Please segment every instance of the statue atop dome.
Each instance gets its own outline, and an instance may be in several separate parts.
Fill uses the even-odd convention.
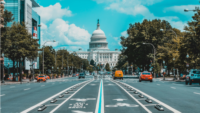
[[[97,21],[97,24],[99,24],[99,18]]]

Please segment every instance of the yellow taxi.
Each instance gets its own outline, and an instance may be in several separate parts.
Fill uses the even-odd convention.
[[[113,80],[114,78],[114,80],[117,79],[122,79],[123,81],[123,74],[122,70],[116,70],[114,74]]]

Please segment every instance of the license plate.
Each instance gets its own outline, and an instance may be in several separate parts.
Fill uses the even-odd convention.
[[[121,76],[121,74],[118,75]]]

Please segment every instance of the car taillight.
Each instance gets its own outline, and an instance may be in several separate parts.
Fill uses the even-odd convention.
[[[194,76],[194,74],[191,74],[191,76]]]

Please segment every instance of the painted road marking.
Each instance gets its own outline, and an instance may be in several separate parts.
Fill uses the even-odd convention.
[[[171,87],[173,89],[177,89],[175,87]]]
[[[30,88],[26,88],[28,89],[23,89],[26,90],[30,90]]]
[[[45,86],[46,85],[41,85],[41,87]]]
[[[50,104],[48,105],[44,105],[47,106],[56,106],[60,104]]]
[[[128,107],[139,107],[139,105],[132,104],[124,103],[117,103],[114,105],[107,105],[104,107],[125,107],[123,106]]]
[[[111,81],[115,83],[121,88],[131,97],[133,98],[131,99],[133,99],[143,108],[149,113],[153,113],[148,109],[141,103],[133,96],[125,89],[117,83],[113,81]]]
[[[156,84],[159,85],[161,84]]]
[[[73,87],[83,83],[85,83],[89,81],[91,80],[89,80],[87,81],[85,81],[74,85],[68,88],[67,88],[60,92],[54,95],[39,103],[21,112],[21,113],[25,113],[29,112],[39,106],[42,105],[47,102],[54,98],[55,98],[61,94],[62,94]]]
[[[104,98],[103,85],[103,80],[101,79],[99,87],[99,91],[96,105],[95,113],[104,113]]]
[[[75,110],[72,110],[73,113],[94,113],[92,112],[87,112]]]
[[[194,94],[196,94],[200,95],[200,93],[194,92]]]
[[[120,99],[112,99],[118,101],[123,101],[128,99],[122,99],[118,98]]]
[[[93,81],[90,81],[84,85],[75,92],[65,100],[51,111],[49,112],[52,113],[53,113],[59,108],[66,102],[73,96],[77,93],[78,93],[78,91],[82,89],[84,87],[91,82]]]
[[[147,105],[143,105],[146,106],[153,106],[158,104],[145,104]]]
[[[177,110],[162,102],[147,94],[134,87],[127,84],[125,84],[131,87],[139,92],[148,98],[158,103],[168,109],[174,112],[175,113],[181,113],[181,112]]]
[[[96,100],[96,98],[89,98],[83,99],[77,98],[73,98],[69,100],[81,101],[94,100]]]
[[[95,86],[97,84],[90,84],[91,86]]]
[[[14,88],[16,86],[12,86],[9,88]]]
[[[1,94],[3,95],[0,95],[1,96],[5,96],[5,94]]]
[[[139,100],[147,100],[145,99],[136,99]]]

